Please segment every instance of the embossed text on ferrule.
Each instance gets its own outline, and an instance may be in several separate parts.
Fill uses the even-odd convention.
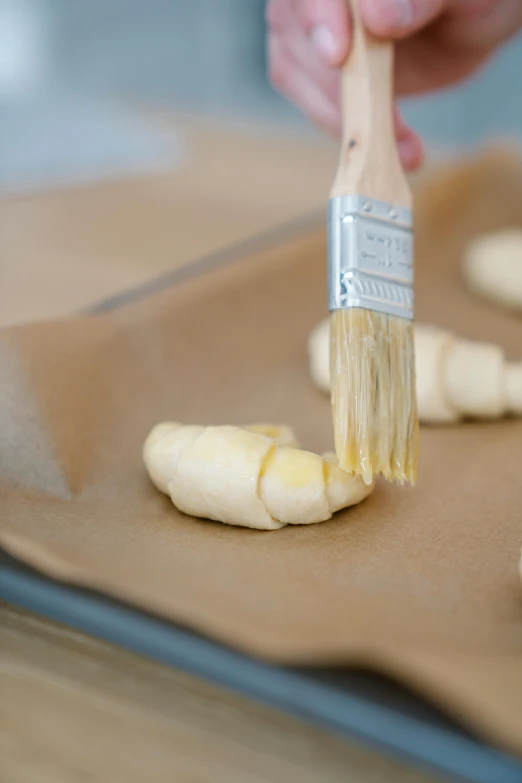
[[[411,212],[402,208],[395,209],[386,204],[366,199],[362,204],[360,197],[340,197],[330,201],[329,239],[329,297],[331,310],[349,307],[362,307],[408,318],[413,318],[413,239],[411,229]]]
[[[411,284],[413,278],[412,247],[412,237],[407,230],[390,224],[374,225],[374,221],[369,220],[364,216],[342,218],[341,246],[346,246],[350,248],[349,257],[343,259],[342,267],[354,267],[368,272],[383,275]]]

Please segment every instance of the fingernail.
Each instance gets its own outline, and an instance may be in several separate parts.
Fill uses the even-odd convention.
[[[411,0],[385,0],[386,4],[387,5],[391,6],[391,13],[393,16],[393,23],[398,27],[409,27],[413,21],[413,6]]]
[[[301,97],[302,105],[308,107],[308,112],[318,123],[327,125],[334,124],[339,121],[340,117],[339,107],[330,102],[326,96],[311,82],[305,81],[302,86]]]
[[[372,25],[376,25],[380,31],[391,27],[395,29],[400,28],[408,28],[414,22],[413,4],[411,0],[367,0],[367,6],[372,18]]]
[[[310,34],[311,40],[321,56],[330,64],[335,61],[339,51],[335,37],[329,28],[325,25],[321,24],[313,28]]]

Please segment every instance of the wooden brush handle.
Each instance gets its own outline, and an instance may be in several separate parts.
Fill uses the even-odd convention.
[[[341,100],[343,120],[343,137],[339,164],[331,196],[350,195],[360,195],[411,208],[411,195],[399,158],[396,142],[393,115],[393,44],[375,37],[368,33],[363,25],[358,6],[359,0],[349,0],[352,19],[352,42],[350,54],[342,68],[341,79]]]

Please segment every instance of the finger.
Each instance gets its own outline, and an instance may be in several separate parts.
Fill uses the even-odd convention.
[[[419,137],[414,131],[408,128],[401,138],[397,140],[399,155],[403,166],[406,171],[413,171],[417,169],[422,165],[424,157],[423,147]]]
[[[425,27],[447,10],[450,5],[450,0],[361,0],[361,12],[364,24],[374,35],[381,37],[397,38],[408,37]]]
[[[314,66],[303,64],[310,54],[306,47],[302,37],[296,31],[289,37],[282,37],[272,33],[269,38],[269,53],[270,77],[273,85],[302,110],[314,122],[336,136],[341,136],[341,117],[338,100],[339,82],[339,74],[324,67],[319,68],[316,60]],[[413,170],[421,164],[423,157],[422,145],[417,135],[407,127],[396,110],[394,118],[398,147],[402,163],[406,170]],[[326,79],[332,79],[329,85],[325,86]]]
[[[272,32],[276,34],[290,56],[306,75],[322,89],[329,101],[336,104],[339,100],[339,75],[338,70],[326,63],[324,53],[321,49],[321,41],[324,37],[321,26],[325,17],[333,20],[333,25],[339,23],[334,10],[338,6],[344,10],[341,20],[346,17],[347,0],[336,0],[332,5],[335,13],[329,15],[328,3],[313,4],[305,0],[271,0],[267,6],[267,20]],[[314,26],[317,21],[319,26]]]
[[[296,27],[302,25],[297,13],[294,0],[269,0],[266,7],[266,12],[265,16],[267,25],[271,30],[277,33],[285,34],[290,27]]]
[[[327,66],[334,67],[340,66],[348,56],[350,40],[350,20],[349,7],[346,0],[295,0],[295,7],[303,29],[305,33],[313,43],[319,55]]]
[[[408,171],[412,171],[420,167],[423,161],[424,155],[423,146],[420,138],[404,121],[397,107],[394,107],[394,123],[399,153],[403,167]]]
[[[393,115],[394,127],[397,138],[400,138],[401,136],[407,128],[406,123],[405,123],[397,105],[395,104],[393,108]]]
[[[400,96],[413,95],[441,88],[450,84],[455,84],[472,74],[484,59],[483,54],[474,54],[470,52],[465,52],[460,48],[453,50],[447,46],[441,54],[440,40],[431,28],[418,35],[398,43],[395,48],[394,78],[395,94]]]
[[[333,104],[338,105],[340,98],[340,73],[339,69],[327,67],[310,38],[306,36],[302,28],[297,27],[283,38],[285,48],[290,56],[301,70],[324,94],[327,99]]]
[[[279,35],[272,34],[269,39],[269,51],[270,77],[274,86],[278,89],[313,121],[334,135],[339,136],[341,132],[341,122],[339,106],[327,98],[321,88],[317,86],[295,61],[287,49],[283,40]]]
[[[439,34],[452,49],[464,49],[469,52],[487,53],[516,33],[522,25],[522,3],[518,0],[462,0],[458,3],[454,1],[453,11],[440,20],[439,29]]]

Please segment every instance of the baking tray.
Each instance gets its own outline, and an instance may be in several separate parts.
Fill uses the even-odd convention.
[[[355,738],[381,751],[455,779],[476,783],[520,783],[522,779],[522,760],[496,750],[473,737],[421,699],[389,680],[360,670],[276,667],[246,656],[185,629],[97,593],[59,583],[42,575],[0,551],[0,598],[6,601],[168,665],[176,667],[263,702],[283,711],[344,736]],[[313,215],[164,275],[144,285],[99,303],[89,312],[101,312],[125,305],[222,265],[233,263],[323,223],[323,216]]]
[[[522,761],[502,753],[478,741],[419,698],[392,682],[368,672],[339,669],[284,668],[272,666],[238,653],[192,632],[99,594],[61,584],[41,575],[0,552],[0,598],[8,602],[160,662],[180,669],[252,698],[339,735],[357,739],[379,751],[442,774],[453,779],[477,783],[520,783],[522,779]]]

